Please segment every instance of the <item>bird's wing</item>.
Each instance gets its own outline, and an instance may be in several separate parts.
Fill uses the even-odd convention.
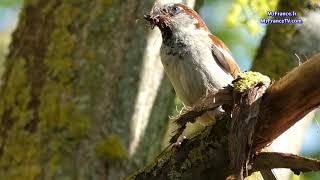
[[[236,62],[232,56],[229,50],[223,42],[215,36],[211,34],[209,34],[209,37],[212,39],[213,43],[211,49],[212,49],[212,53],[218,65],[222,68],[227,72],[231,74],[234,78],[236,78],[238,73],[240,72],[240,70]]]

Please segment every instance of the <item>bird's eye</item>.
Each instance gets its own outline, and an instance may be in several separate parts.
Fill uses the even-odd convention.
[[[171,10],[172,8],[172,14],[177,15],[175,14],[179,14],[182,10],[182,8],[178,6],[172,6]]]

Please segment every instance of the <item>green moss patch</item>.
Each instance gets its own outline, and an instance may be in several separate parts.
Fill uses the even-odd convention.
[[[262,74],[258,72],[249,71],[247,72],[243,72],[238,74],[238,78],[233,82],[234,88],[235,91],[239,92],[243,92],[252,88],[258,84],[262,84],[267,86],[269,85],[271,81],[269,77]]]

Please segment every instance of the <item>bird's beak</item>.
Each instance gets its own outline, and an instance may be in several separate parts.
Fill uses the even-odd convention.
[[[148,14],[144,15],[144,19],[150,23],[152,29],[156,26],[157,26],[161,29],[162,29],[168,26],[170,21],[169,18],[169,16],[166,10],[155,6],[156,7],[153,7],[150,13],[151,14]]]
[[[144,14],[144,19],[148,21],[148,22],[152,22],[153,20],[151,16],[152,15],[147,14],[145,16]]]
[[[151,27],[152,30],[156,25],[157,23],[158,22],[156,18],[153,18],[155,17],[149,14],[145,14],[147,15],[144,15],[144,19],[150,23]]]

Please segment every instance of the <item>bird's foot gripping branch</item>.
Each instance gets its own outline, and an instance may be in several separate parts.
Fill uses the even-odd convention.
[[[320,105],[320,85],[316,77],[320,77],[320,55],[317,55],[298,67],[291,71],[280,80],[269,86],[270,80],[266,77],[260,74],[253,72],[248,72],[241,74],[233,83],[233,87],[228,87],[215,93],[209,95],[181,114],[175,121],[183,127],[186,122],[193,122],[195,118],[208,111],[222,105],[226,110],[225,116],[214,125],[207,128],[199,135],[191,139],[180,147],[170,149],[165,152],[152,163],[127,179],[227,179],[240,179],[251,174],[252,172],[259,171],[263,174],[273,168],[288,168],[297,174],[301,172],[320,170],[320,161],[302,157],[295,155],[282,153],[266,152],[261,153],[260,150],[298,121],[302,117]]]

